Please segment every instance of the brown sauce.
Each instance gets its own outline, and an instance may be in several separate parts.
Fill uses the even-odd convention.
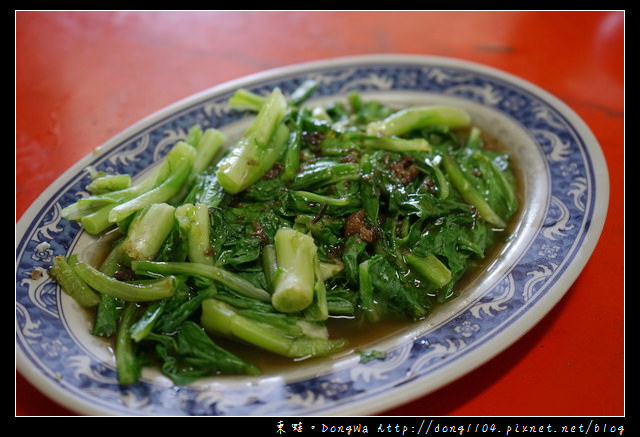
[[[326,322],[330,338],[343,338],[348,340],[348,344],[345,350],[335,354],[334,356],[295,360],[259,350],[249,345],[245,345],[224,339],[214,338],[216,342],[246,360],[256,365],[266,375],[283,373],[293,369],[332,361],[351,354],[376,350],[386,341],[410,332],[420,323],[427,321],[437,313],[472,291],[468,286],[477,278],[485,272],[505,248],[508,243],[508,239],[519,220],[519,211],[514,216],[506,230],[499,235],[494,245],[483,260],[479,261],[477,265],[470,268],[466,274],[458,281],[455,288],[458,294],[447,303],[435,306],[426,318],[420,321],[398,320],[382,320],[375,323],[365,323],[360,320],[349,318],[331,318]]]

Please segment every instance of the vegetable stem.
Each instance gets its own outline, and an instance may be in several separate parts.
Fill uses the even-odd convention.
[[[274,292],[272,296],[272,303],[277,310],[285,313],[302,311],[311,305],[314,296],[315,274],[315,266],[317,255],[317,249],[312,237],[290,228],[280,228],[275,235],[275,247],[278,272],[275,281]]]
[[[424,257],[419,257],[415,255],[408,255],[406,258],[409,265],[414,268],[417,273],[422,277],[429,280],[432,283],[438,288],[442,287],[448,283],[452,278],[452,274],[448,267],[433,254],[429,254]]]
[[[116,223],[124,219],[131,214],[155,203],[166,202],[179,192],[190,173],[196,153],[195,149],[185,142],[181,141],[174,145],[167,155],[166,158],[171,173],[158,185],[152,189],[134,198],[116,206],[109,213],[109,222]]]
[[[371,122],[367,127],[367,133],[372,135],[396,136],[408,133],[413,130],[420,129],[428,126],[439,125],[453,128],[466,127],[470,122],[470,117],[468,113],[462,109],[457,107],[440,105],[435,105],[431,106],[426,106],[409,108],[398,111],[390,115],[383,120]]]
[[[325,336],[317,336],[306,331],[304,321],[298,321],[294,318],[289,319],[289,322],[294,324],[288,329],[284,329],[275,324],[270,324],[263,318],[260,322],[254,319],[230,305],[215,299],[206,299],[202,304],[201,324],[205,329],[213,334],[219,334],[240,340],[281,356],[293,358],[302,358],[327,355],[343,349],[347,342],[342,339],[330,339]]]
[[[266,291],[256,286],[242,277],[217,266],[199,263],[189,262],[163,262],[141,261],[132,261],[132,269],[137,273],[143,273],[148,272],[157,273],[163,275],[187,275],[206,278],[216,281],[234,291],[242,295],[266,302],[271,302],[271,295]]]
[[[136,347],[130,336],[129,331],[134,322],[137,311],[137,306],[133,303],[129,303],[125,306],[120,323],[116,339],[115,354],[118,379],[119,384],[124,385],[130,385],[136,382],[139,378],[141,371],[141,363],[136,354]]]
[[[63,291],[73,298],[81,307],[93,307],[99,304],[100,300],[100,296],[85,283],[77,274],[69,264],[64,256],[59,255],[53,258],[53,264],[49,269],[49,273],[61,287]]]
[[[466,178],[459,166],[453,157],[446,155],[442,159],[442,163],[454,186],[464,198],[468,202],[477,208],[479,213],[487,222],[500,228],[505,228],[506,224],[504,220],[498,216],[488,203]]]
[[[97,270],[88,264],[83,262],[73,265],[74,270],[82,280],[94,289],[100,292],[123,300],[127,302],[138,302],[151,301],[165,298],[170,296],[174,293],[176,286],[175,278],[171,275],[164,278],[131,282],[120,281]]]
[[[270,169],[283,152],[289,133],[288,128],[281,123],[285,116],[285,111],[287,103],[279,88],[275,88],[261,106],[257,115],[243,136],[218,165],[217,178],[226,191],[232,194],[239,193],[260,179],[266,171]]]

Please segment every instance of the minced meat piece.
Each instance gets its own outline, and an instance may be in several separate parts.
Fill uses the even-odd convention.
[[[419,173],[419,169],[413,164],[414,158],[410,155],[405,155],[401,160],[391,165],[391,171],[394,176],[404,185],[411,183],[417,177]]]
[[[345,222],[344,231],[345,237],[349,237],[358,234],[362,240],[370,243],[376,241],[380,236],[380,230],[376,227],[371,227],[366,223],[364,210],[360,210],[350,215]]]
[[[253,236],[260,238],[263,244],[269,244],[269,240],[268,237],[264,231],[260,222],[256,220],[255,219],[252,223],[254,230],[250,235]]]
[[[264,180],[268,180],[277,178],[282,172],[284,168],[282,164],[278,162],[277,162],[263,175],[262,179]]]
[[[120,267],[114,272],[114,276],[117,280],[122,281],[132,281],[136,279],[136,276],[134,272],[130,268],[126,267]]]

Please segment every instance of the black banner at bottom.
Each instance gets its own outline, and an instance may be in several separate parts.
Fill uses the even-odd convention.
[[[566,435],[607,435],[611,436],[629,434],[631,427],[626,417],[473,417],[359,416],[354,417],[338,416],[269,417],[187,416],[144,416],[107,416],[101,418],[106,420],[129,419],[146,421],[142,426],[149,430],[165,426],[165,420],[200,419],[210,423],[198,423],[198,434],[203,429],[217,431],[217,435],[301,437],[305,436],[342,437],[363,437],[368,436],[387,437],[450,436],[478,435],[493,436],[554,435],[558,437]]]
[[[617,417],[605,418],[571,417],[567,418],[557,417],[550,418],[532,417],[502,417],[494,418],[472,417],[382,417],[319,417],[297,418],[292,417],[261,419],[255,423],[255,430],[264,435],[296,436],[300,434],[321,435],[328,437],[356,437],[374,435],[381,437],[397,437],[457,435],[483,435],[520,436],[524,434],[619,435],[623,435],[628,429],[625,418]]]

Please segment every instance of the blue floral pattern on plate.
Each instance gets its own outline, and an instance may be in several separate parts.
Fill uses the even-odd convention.
[[[368,414],[392,407],[433,390],[458,377],[499,353],[535,324],[560,299],[584,266],[600,234],[608,200],[608,182],[605,163],[597,142],[575,114],[557,99],[527,82],[484,66],[443,58],[392,55],[354,57],[299,65],[275,70],[216,87],[177,104],[133,126],[68,171],[40,197],[18,223],[16,255],[16,348],[18,368],[38,387],[73,410],[87,414],[154,415],[248,415],[277,416]],[[309,369],[253,378],[219,377],[184,387],[173,386],[162,376],[151,374],[129,387],[118,386],[113,361],[102,352],[103,344],[94,344],[74,307],[47,274],[33,275],[49,266],[54,255],[73,253],[79,246],[83,233],[77,224],[61,219],[60,209],[85,195],[89,169],[138,175],[154,163],[195,124],[223,129],[243,122],[245,115],[229,109],[226,102],[238,86],[263,94],[277,86],[288,94],[307,78],[317,80],[320,85],[314,97],[328,100],[342,98],[351,90],[380,97],[416,95],[418,99],[444,98],[470,105],[478,114],[487,111],[511,122],[529,142],[523,146],[531,156],[539,156],[536,173],[544,189],[532,192],[539,197],[533,205],[525,189],[523,220],[533,215],[526,230],[516,232],[506,251],[473,290],[457,299],[445,312],[374,346],[385,350],[387,358],[361,363],[355,353]]]

